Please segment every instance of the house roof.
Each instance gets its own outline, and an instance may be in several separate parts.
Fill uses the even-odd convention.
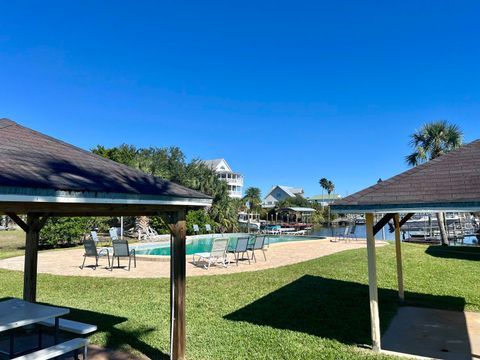
[[[284,208],[280,210],[289,210],[294,212],[309,213],[315,212],[316,210],[312,208],[304,207],[287,207],[289,208]]]
[[[365,212],[418,212],[443,210],[448,211],[480,211],[480,139],[470,143],[426,163],[413,168],[389,179],[376,184],[340,200],[335,201],[331,211],[356,213]]]
[[[205,160],[201,160],[201,162],[212,169],[216,169],[217,166],[223,161],[225,161],[225,159],[221,158],[217,159]]]
[[[180,205],[203,206],[211,204],[211,197],[201,193],[109,160],[74,146],[22,126],[8,119],[0,119],[0,201],[25,201],[29,198],[33,201],[54,202],[92,203],[105,202],[115,203],[173,204]]]
[[[228,173],[233,173],[233,172],[230,166],[227,161],[223,158],[218,158],[220,159],[204,160],[199,160],[211,169],[216,171],[219,173],[225,172]],[[218,169],[217,170],[218,166],[223,162],[226,168],[224,169]]]
[[[280,185],[276,185],[278,186],[273,186],[272,188],[266,196],[265,198],[269,196],[276,188],[279,188],[289,195],[290,197],[294,197],[298,194],[302,194],[303,192],[303,188],[297,188],[286,186]]]
[[[341,199],[341,195],[332,193],[330,194],[326,193],[324,194],[318,194],[313,196],[308,199],[311,200],[316,200],[320,201],[331,200]]]

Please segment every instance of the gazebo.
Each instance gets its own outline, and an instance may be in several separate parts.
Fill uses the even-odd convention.
[[[356,193],[335,202],[331,207],[332,211],[339,213],[346,213],[365,214],[367,242],[370,306],[371,318],[372,346],[374,351],[381,351],[376,265],[375,235],[387,222],[393,219],[395,226],[395,238],[398,290],[400,300],[404,300],[400,228],[414,213],[423,212],[480,212],[480,140],[476,140],[444,155]],[[375,225],[374,220],[375,213],[384,215]],[[403,219],[399,214],[404,214]]]
[[[170,327],[171,359],[185,359],[185,323],[186,231],[185,214],[188,209],[209,207],[212,202],[211,197],[198,192],[106,159],[61,141],[22,126],[8,119],[0,119],[0,214],[8,215],[26,234],[23,300],[36,302],[38,240],[40,231],[49,217],[96,216],[161,216],[169,226],[172,237],[171,246],[170,279],[171,285],[170,289],[171,309]],[[26,215],[26,222],[19,216]]]

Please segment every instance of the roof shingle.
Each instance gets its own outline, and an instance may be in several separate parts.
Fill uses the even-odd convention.
[[[139,195],[169,196],[187,198],[210,199],[209,196],[168,181],[144,173],[129,167],[104,158],[74,146],[22,126],[8,119],[0,119],[0,187],[18,187],[48,189],[78,192],[97,192]]]
[[[480,139],[472,142],[435,159],[406,171],[385,181],[376,184],[342,199],[335,201],[331,210],[336,210],[349,208],[353,210],[374,205],[383,206],[398,206],[412,204],[424,205],[456,203],[480,203]]]

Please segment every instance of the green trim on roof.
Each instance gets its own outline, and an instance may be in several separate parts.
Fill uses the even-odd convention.
[[[342,197],[338,194],[334,194],[318,194],[313,196],[308,199],[310,200],[336,200],[341,198]]]
[[[52,189],[37,188],[15,187],[0,186],[0,198],[12,197],[13,201],[21,201],[21,197],[37,197],[39,202],[46,202],[42,199],[49,198],[68,199],[69,202],[86,202],[90,201],[97,202],[104,200],[105,202],[110,201],[118,204],[123,202],[127,203],[136,202],[141,203],[144,201],[148,203],[155,202],[184,202],[200,204],[207,206],[211,205],[212,199],[208,197],[204,198],[199,198],[174,196],[139,194],[116,193],[96,192],[85,192],[56,190]]]
[[[442,211],[475,212],[480,211],[480,202],[475,201],[473,202],[450,202],[428,203],[397,204],[366,205],[338,205],[332,204],[330,207],[331,211],[335,213],[383,213],[406,212],[435,212]]]

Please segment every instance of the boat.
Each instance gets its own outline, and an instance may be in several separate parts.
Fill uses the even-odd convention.
[[[366,224],[366,221],[364,216],[362,215],[355,217],[355,225],[362,225]]]
[[[241,228],[244,228],[250,230],[258,231],[260,230],[262,225],[262,221],[260,219],[260,215],[256,213],[239,212],[239,214],[238,221]]]

